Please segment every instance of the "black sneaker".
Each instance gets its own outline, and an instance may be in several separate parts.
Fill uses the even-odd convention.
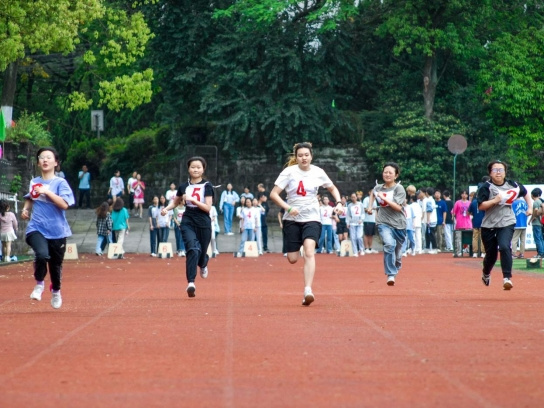
[[[490,275],[487,275],[483,273],[481,278],[483,283],[484,283],[485,286],[489,286],[490,282]]]

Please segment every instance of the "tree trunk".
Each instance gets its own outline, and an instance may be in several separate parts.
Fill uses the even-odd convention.
[[[11,127],[12,116],[14,99],[15,95],[16,85],[18,66],[18,61],[9,64],[4,74],[4,79],[1,98],[1,105],[5,120],[7,124],[7,127]]]
[[[434,103],[438,79],[437,75],[436,56],[434,55],[426,58],[424,67],[423,76],[423,92],[425,115],[427,119],[431,120],[433,115],[434,109]]]

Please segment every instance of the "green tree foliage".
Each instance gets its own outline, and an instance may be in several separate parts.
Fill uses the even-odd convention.
[[[31,1],[0,1],[0,44],[2,51],[0,55],[0,72],[5,70],[9,63],[22,59],[25,55],[40,52],[46,54],[52,52],[69,52],[74,49],[78,41],[78,32],[85,23],[102,16],[104,12],[102,0],[35,0]]]
[[[504,33],[495,41],[489,45],[489,58],[482,62],[482,69],[480,73],[480,79],[482,94],[489,107],[489,114],[493,121],[496,131],[507,136],[508,149],[507,158],[515,168],[526,171],[536,170],[531,176],[539,177],[537,169],[542,168],[544,145],[544,60],[544,34],[541,28],[529,27],[516,34]]]

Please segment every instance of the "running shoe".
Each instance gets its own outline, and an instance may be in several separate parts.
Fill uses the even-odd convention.
[[[186,292],[187,290],[188,297],[195,297],[195,293],[196,289],[195,284],[192,282],[190,282],[187,287]]]
[[[483,283],[484,283],[485,286],[489,286],[490,282],[490,275],[487,275],[483,273],[481,278]]]
[[[365,251],[363,250],[361,250],[360,253],[361,256],[364,256],[365,255]]]
[[[394,286],[395,284],[395,276],[392,276],[392,275],[388,277],[387,281],[387,285],[390,286]]]
[[[42,294],[44,290],[44,285],[41,285],[37,284],[34,288],[34,289],[30,295],[30,299],[41,301]]]
[[[58,292],[52,292],[51,304],[54,309],[59,309],[62,305],[62,299],[60,291]]]
[[[503,281],[503,286],[504,290],[509,290],[513,288],[513,286],[512,282],[510,278],[504,278]]]
[[[306,288],[304,292],[304,298],[302,302],[302,305],[305,306],[309,306],[315,299],[315,298],[310,288]]]
[[[203,268],[201,266],[200,270],[200,274],[201,278],[206,279],[208,276],[208,270],[207,266]]]

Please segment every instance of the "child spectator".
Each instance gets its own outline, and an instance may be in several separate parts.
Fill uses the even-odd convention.
[[[112,242],[111,236],[113,228],[113,222],[109,210],[109,206],[108,202],[104,202],[96,209],[97,221],[96,219],[97,235],[97,240],[95,252],[97,256],[103,255],[102,249],[104,241],[108,243]]]
[[[16,217],[14,213],[10,211],[10,207],[7,201],[3,200],[0,203],[0,239],[2,243],[2,249],[3,259],[6,263],[12,261],[11,254],[11,242],[15,241],[17,238],[16,232],[18,228],[18,225]]]

